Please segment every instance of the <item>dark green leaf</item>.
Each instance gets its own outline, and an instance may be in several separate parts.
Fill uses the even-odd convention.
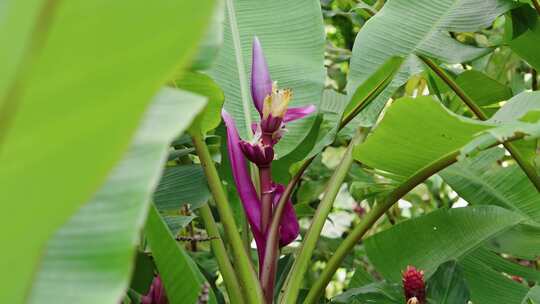
[[[470,299],[469,291],[463,276],[460,266],[454,261],[448,261],[448,262],[441,264],[436,271],[430,278],[427,283],[428,289],[427,295],[430,303],[437,304],[466,304]]]

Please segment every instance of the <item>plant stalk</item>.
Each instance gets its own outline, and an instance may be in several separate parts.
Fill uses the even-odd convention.
[[[258,282],[257,277],[239,234],[230,205],[208,148],[201,134],[193,132],[192,139],[207,179],[210,190],[213,195],[225,232],[227,238],[230,244],[234,258],[234,263],[238,278],[243,291],[246,303],[264,303],[262,290]]]
[[[299,170],[287,185],[275,209],[270,227],[268,231],[267,244],[264,254],[264,262],[262,266],[263,271],[261,276],[261,280],[263,283],[271,280],[275,280],[275,271],[277,266],[279,247],[279,228],[285,205],[288,200],[289,200],[294,188],[307,168],[311,163],[314,158],[310,158],[304,162]]]
[[[419,58],[435,72],[456,94],[464,103],[479,119],[484,121],[488,119],[488,117],[485,113],[465,92],[459,86],[447,73],[431,60],[425,56],[419,55]],[[515,160],[528,177],[532,184],[534,185],[538,192],[540,192],[540,177],[537,172],[535,167],[523,157],[519,150],[511,142],[505,142],[504,146]]]
[[[241,291],[240,285],[233,267],[230,261],[224,244],[219,233],[218,227],[215,221],[210,208],[209,204],[205,204],[199,208],[199,214],[203,222],[208,235],[211,240],[210,242],[213,253],[215,256],[227,290],[231,303],[238,303],[242,304],[245,303]]]
[[[342,183],[346,176],[353,162],[353,149],[356,145],[364,140],[365,134],[364,129],[359,129],[351,141],[341,162],[334,172],[329,182],[325,193],[317,209],[310,227],[305,236],[297,256],[285,283],[281,290],[282,295],[281,299],[281,303],[295,303],[298,296],[302,281],[311,260],[312,255],[327,217],[331,210],[334,201],[338,193]]]

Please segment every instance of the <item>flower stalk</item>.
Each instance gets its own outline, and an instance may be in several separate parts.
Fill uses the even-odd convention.
[[[260,117],[260,121],[251,128],[253,133],[250,141],[240,139],[234,120],[224,109],[222,115],[227,131],[227,142],[228,154],[237,191],[243,205],[244,210],[256,243],[259,260],[259,280],[264,295],[265,303],[272,303],[273,299],[277,259],[280,246],[285,246],[294,240],[299,234],[299,226],[292,204],[287,194],[277,223],[279,228],[275,230],[272,240],[269,242],[269,230],[274,217],[274,209],[280,199],[284,197],[284,186],[276,183],[272,179],[272,162],[275,156],[274,146],[286,132],[285,123],[302,118],[310,114],[316,109],[312,106],[293,108],[288,107],[292,94],[291,89],[279,89],[276,82],[272,82],[264,55],[259,40],[255,37],[253,42],[252,57],[251,92],[254,106]],[[255,186],[247,166],[246,160],[257,166],[259,175],[258,192]],[[271,259],[267,262],[266,255]]]

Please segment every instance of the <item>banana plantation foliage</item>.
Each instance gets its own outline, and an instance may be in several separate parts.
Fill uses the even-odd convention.
[[[383,304],[540,304],[540,0],[115,0],[0,0],[0,245],[0,303],[18,304],[317,304],[326,303]]]

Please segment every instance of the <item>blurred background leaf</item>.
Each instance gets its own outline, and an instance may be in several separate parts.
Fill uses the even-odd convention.
[[[4,71],[0,77],[0,164],[0,190],[3,202],[0,220],[3,226],[0,242],[11,249],[3,253],[0,265],[1,269],[12,269],[11,275],[0,280],[0,292],[4,301],[11,303],[22,303],[47,240],[99,187],[110,170],[124,153],[152,97],[167,79],[189,62],[213,9],[213,0],[194,2],[162,1],[149,4],[145,1],[63,1],[35,0],[31,1],[9,1],[2,4],[0,39],[11,46],[0,51],[0,61]]]

